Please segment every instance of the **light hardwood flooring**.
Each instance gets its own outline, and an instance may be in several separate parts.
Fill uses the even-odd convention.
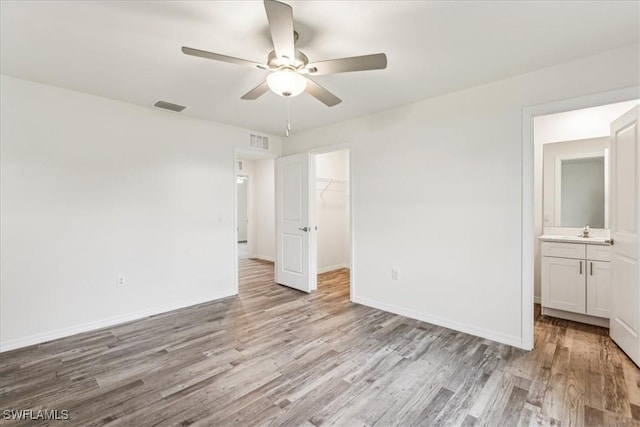
[[[307,295],[273,283],[273,263],[241,259],[240,296],[183,309],[113,327],[0,354],[0,409],[68,409],[71,420],[53,422],[49,425],[108,426],[192,425],[381,426],[481,425],[494,426],[544,425],[567,426],[640,426],[640,372],[608,338],[605,329],[539,316],[536,321],[536,350],[529,352],[349,302],[348,271],[342,270],[321,275],[317,292]],[[4,421],[0,411],[0,425],[47,425],[43,422]]]

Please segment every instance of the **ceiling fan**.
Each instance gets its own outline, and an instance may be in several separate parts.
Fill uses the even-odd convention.
[[[270,90],[283,97],[294,97],[305,91],[325,104],[330,107],[335,106],[342,100],[308,77],[312,76],[346,72],[385,69],[387,65],[387,59],[384,53],[336,59],[310,63],[306,55],[294,47],[298,34],[294,31],[293,18],[293,12],[291,6],[275,0],[263,0],[274,48],[268,55],[266,65],[242,59],[210,52],[187,47],[181,47],[184,54],[270,71],[267,79],[241,97],[244,100],[254,100]]]

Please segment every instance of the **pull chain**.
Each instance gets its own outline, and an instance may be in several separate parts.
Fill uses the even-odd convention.
[[[286,137],[290,137],[289,136],[291,130],[290,117],[290,100],[288,97],[286,100],[287,114],[287,118],[285,132]]]

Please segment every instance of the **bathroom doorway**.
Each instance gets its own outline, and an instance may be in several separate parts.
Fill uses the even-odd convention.
[[[603,170],[608,164],[608,147],[611,122],[637,104],[638,87],[527,108],[523,111],[523,216],[522,255],[523,263],[522,324],[523,348],[533,349],[534,343],[534,314],[542,301],[542,246],[538,238],[544,234],[578,236],[587,224],[569,223],[569,218],[581,218],[574,215],[561,215],[560,206],[564,203],[568,214],[571,204],[581,198],[564,198],[561,191],[563,175],[560,171],[563,164],[567,171],[575,170],[590,158],[603,158]],[[607,238],[609,231],[604,219],[608,210],[601,206],[598,214],[602,213],[602,224],[592,228],[591,236]],[[608,184],[608,170],[602,174],[603,187]],[[568,171],[565,182],[565,189],[572,188]],[[600,202],[609,205],[604,191]],[[580,271],[587,266],[579,261]],[[569,320],[584,321],[578,318]],[[599,165],[589,165],[595,168]]]

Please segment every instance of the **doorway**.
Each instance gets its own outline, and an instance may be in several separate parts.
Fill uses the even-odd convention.
[[[341,270],[346,296],[353,301],[354,289],[354,273],[351,267],[353,256],[353,216],[351,203],[353,184],[351,177],[350,150],[336,146],[320,150],[304,152],[280,157],[276,163],[276,268],[275,275],[276,283],[307,293],[315,291],[318,287],[318,269],[326,275]]]
[[[350,288],[351,248],[351,226],[350,167],[349,150],[345,149],[315,154],[315,212],[317,236],[315,240],[317,249],[316,250],[318,279],[318,288],[332,281],[325,279],[333,278],[344,286]]]
[[[275,157],[269,153],[265,153],[249,150],[236,149],[234,157],[234,186],[235,200],[234,219],[235,231],[234,235],[235,257],[235,286],[239,290],[239,272],[250,260],[271,263],[275,262]]]
[[[543,175],[548,180],[544,187],[555,187],[550,181],[554,175],[549,173],[551,167],[545,162],[544,147],[547,144],[570,142],[562,146],[548,147],[560,152],[573,149],[581,145],[580,140],[595,143],[597,138],[609,138],[609,124],[620,111],[631,108],[638,98],[638,87],[620,90],[526,108],[523,112],[523,195],[522,264],[523,262],[522,291],[522,348],[533,349],[534,343],[534,302],[541,303],[541,246],[537,238],[545,232],[555,233],[563,230],[570,234],[581,231],[582,227],[563,227],[553,222],[560,217],[549,211],[549,201],[554,198],[543,197]],[[595,235],[604,237],[609,232],[604,227],[595,231]],[[600,116],[602,123],[595,119]],[[543,200],[547,201],[547,207],[544,206]],[[607,115],[612,119],[607,122]]]
[[[238,174],[236,179],[237,193],[237,233],[238,255],[238,259],[244,259],[249,258],[248,241],[249,204],[249,193],[248,189],[249,185],[249,175]]]

